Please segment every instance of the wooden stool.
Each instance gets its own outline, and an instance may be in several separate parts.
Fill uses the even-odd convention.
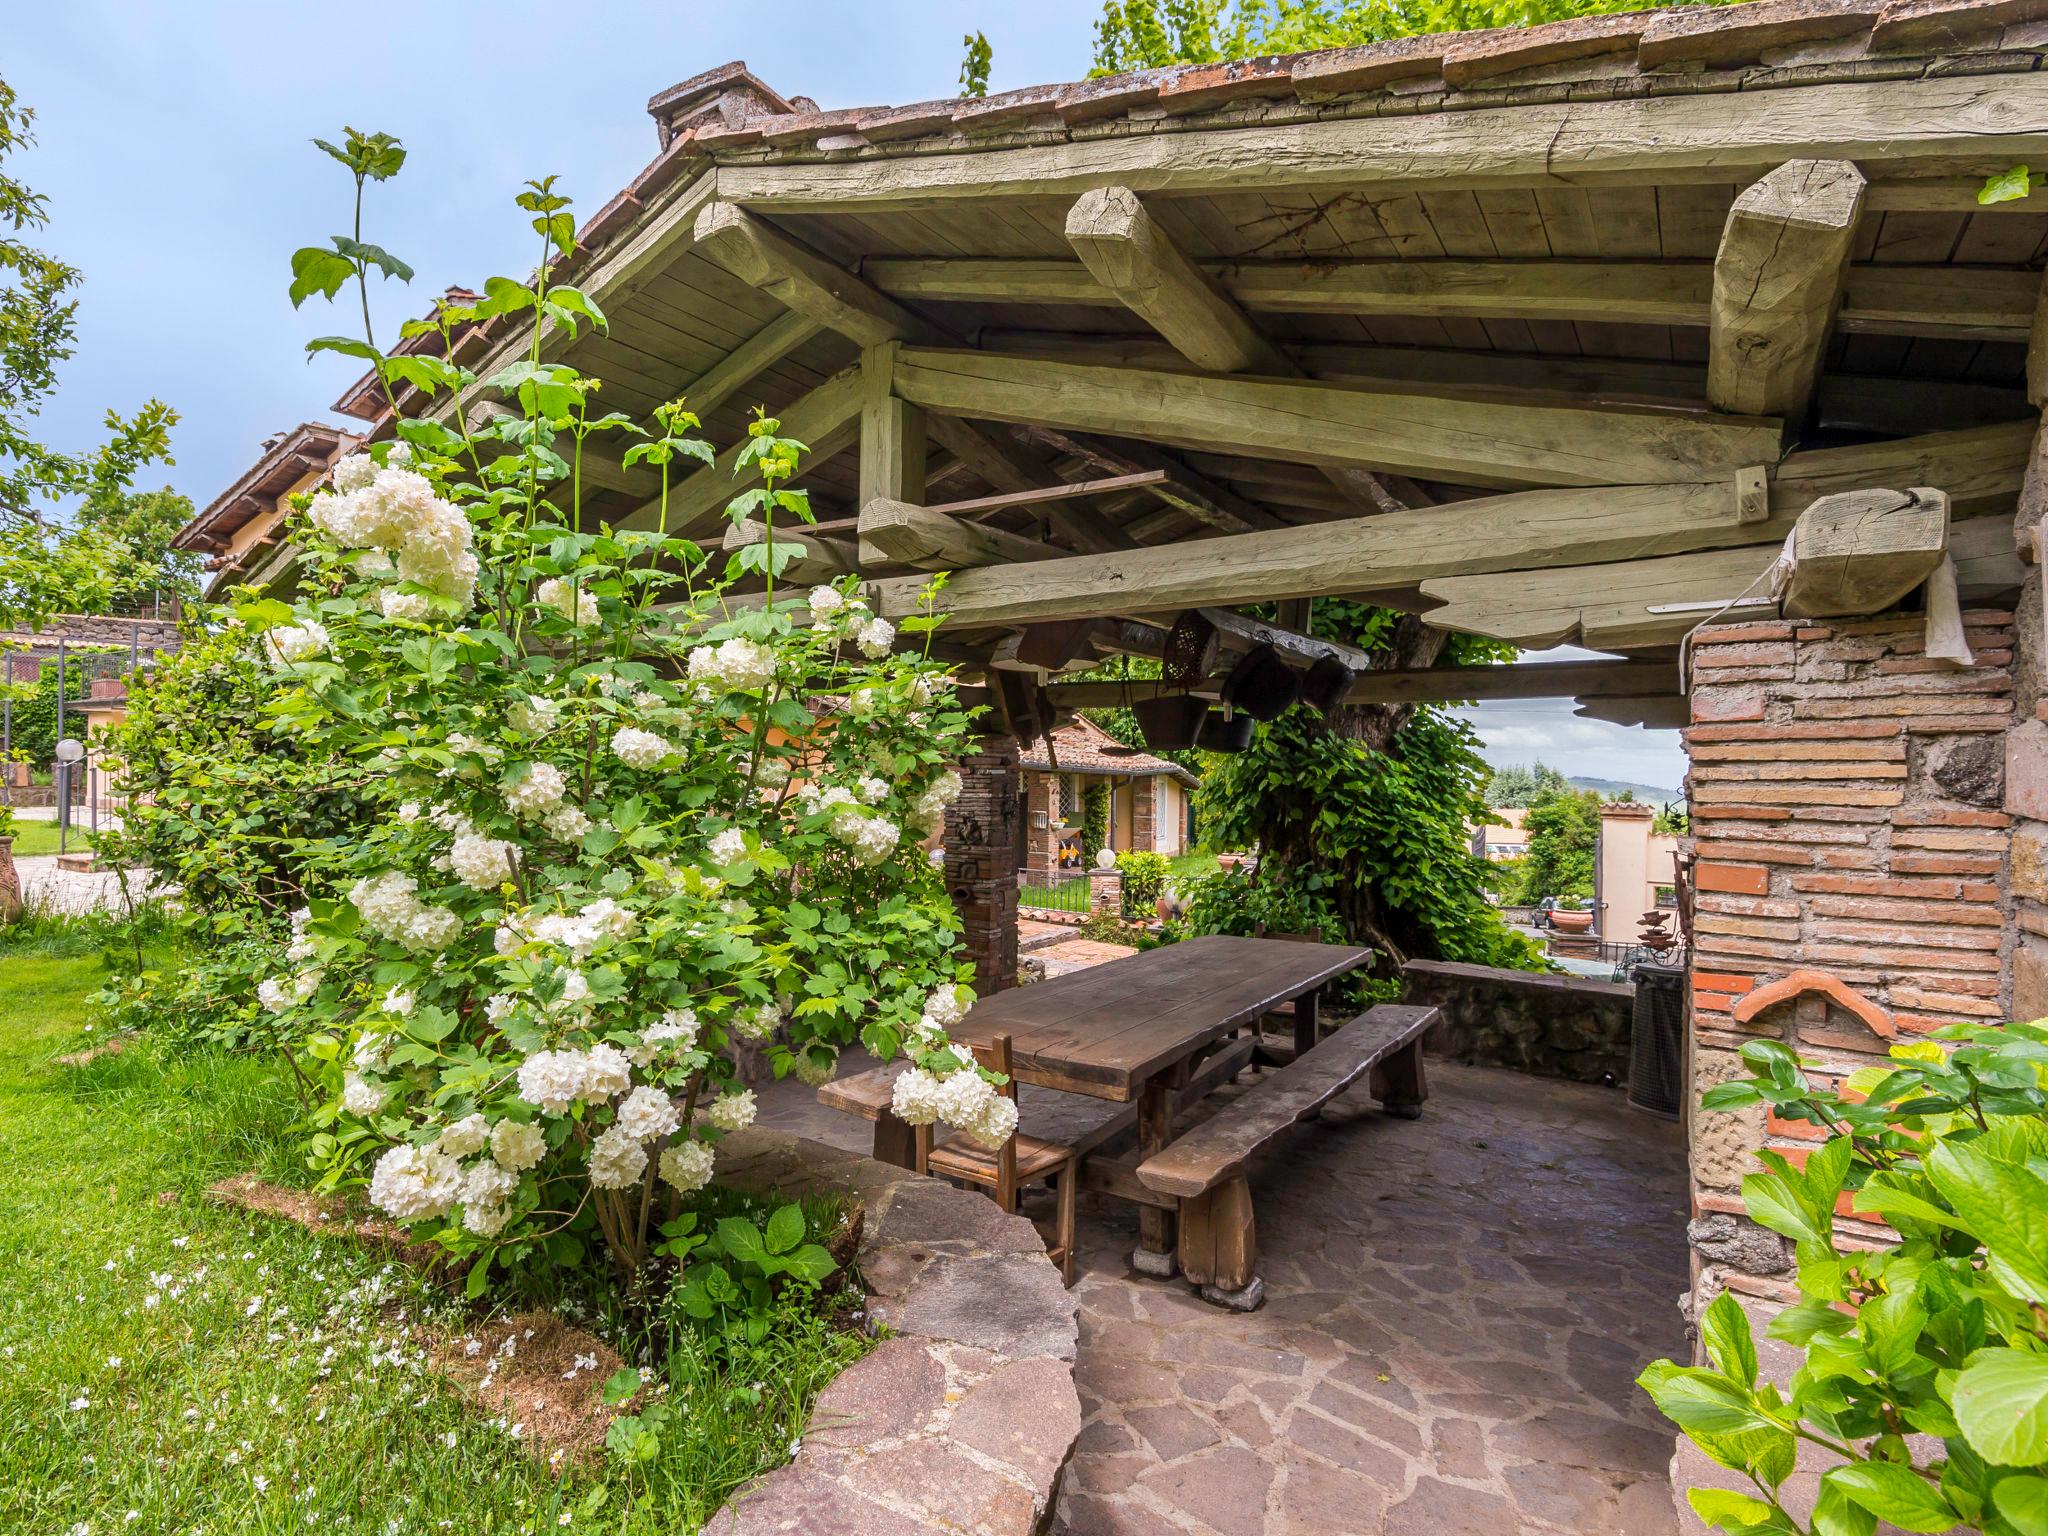
[[[1015,1214],[1019,1187],[1045,1181],[1056,1193],[1055,1242],[1048,1246],[1048,1254],[1060,1268],[1065,1285],[1073,1283],[1078,1163],[1073,1147],[1031,1136],[1018,1130],[996,1151],[985,1149],[961,1132],[927,1149],[920,1144],[920,1171],[988,1189],[1002,1210]],[[1007,1079],[999,1092],[1014,1103],[1017,1087],[1011,1072],[1011,1036],[1001,1033],[986,1047],[973,1050],[977,1062]]]

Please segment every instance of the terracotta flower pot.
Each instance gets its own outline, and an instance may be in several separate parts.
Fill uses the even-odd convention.
[[[1590,933],[1595,915],[1590,911],[1579,911],[1556,909],[1550,915],[1551,925],[1560,932],[1579,934]]]
[[[23,901],[19,879],[12,852],[14,837],[10,835],[0,835],[0,926],[12,922],[23,910]]]

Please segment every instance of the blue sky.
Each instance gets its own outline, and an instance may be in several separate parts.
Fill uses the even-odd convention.
[[[400,179],[374,190],[365,232],[413,264],[412,286],[387,285],[373,296],[381,339],[447,286],[531,266],[531,235],[509,200],[526,178],[555,172],[586,215],[627,182],[658,148],[645,100],[670,84],[737,57],[785,95],[808,94],[827,107],[923,99],[955,91],[963,30],[984,30],[994,47],[993,89],[1078,77],[1088,69],[1099,0],[1037,0],[1029,7],[978,0],[791,0],[769,7],[601,2],[569,8],[513,0],[354,5],[208,0],[153,6],[72,0],[60,5],[17,6],[7,20],[6,79],[37,112],[40,143],[10,167],[51,200],[47,248],[84,270],[78,350],[42,423],[49,440],[74,449],[93,442],[102,412],[160,396],[181,413],[169,482],[202,506],[251,462],[264,436],[307,419],[337,419],[329,407],[354,375],[338,358],[303,359],[305,338],[354,328],[315,300],[295,314],[286,297],[290,250],[347,228],[347,175],[307,142],[350,125],[402,137],[412,157]],[[1675,738],[1574,722],[1567,702],[1546,713],[1522,707],[1477,712],[1498,761],[1544,757],[1567,771],[1674,785],[1683,769]]]

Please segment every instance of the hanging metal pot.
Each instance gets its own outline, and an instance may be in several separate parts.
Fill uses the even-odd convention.
[[[1333,656],[1326,655],[1315,662],[1300,683],[1300,702],[1326,716],[1342,702],[1356,676],[1350,668]]]
[[[1204,680],[1214,667],[1220,647],[1220,639],[1215,625],[1198,610],[1190,609],[1178,615],[1164,642],[1162,658],[1162,678],[1170,686],[1185,690]]]
[[[1251,745],[1256,722],[1252,714],[1215,709],[1207,714],[1195,736],[1194,745],[1203,750],[1224,753],[1241,753]]]
[[[1156,750],[1183,750],[1195,746],[1197,733],[1208,711],[1207,700],[1178,694],[1135,700],[1129,706],[1147,745]]]
[[[1222,702],[1258,720],[1270,722],[1296,702],[1300,694],[1301,678],[1285,663],[1272,645],[1262,643],[1244,654],[1225,681],[1221,692]]]

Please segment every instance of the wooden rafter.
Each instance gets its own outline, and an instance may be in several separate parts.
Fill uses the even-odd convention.
[[[1343,697],[1344,704],[1445,703],[1474,700],[1611,697],[1635,697],[1678,692],[1679,679],[1675,662],[1658,659],[1625,659],[1513,664],[1493,666],[1374,670],[1359,674]],[[1159,682],[1081,682],[1050,684],[1046,690],[1048,704],[1059,709],[1114,707],[1122,702],[1181,691]]]
[[[1816,388],[1867,183],[1854,165],[1838,161],[1795,161],[1780,167],[1742,191],[1730,213],[1715,260],[1707,391],[1710,404],[1728,412],[1781,417],[1795,427],[1805,419]],[[1970,280],[1955,273],[1956,287]]]
[[[1175,455],[1145,443],[1110,441],[1034,425],[1024,428],[1025,434],[1056,450],[1097,466],[1118,477],[1153,473],[1161,477],[1147,489],[1169,507],[1191,519],[1229,533],[1283,526],[1283,520],[1201,473]]]
[[[1013,444],[985,432],[966,419],[934,413],[926,420],[930,434],[997,491],[1024,491],[1053,482],[1059,478],[1049,464]],[[1134,547],[1136,542],[1096,507],[1079,501],[1063,501],[1047,506],[1047,517],[1079,549],[1087,553]]]
[[[1780,426],[1772,421],[1586,402],[1553,395],[1464,397],[1449,393],[1206,375],[1173,375],[965,352],[905,349],[897,362],[896,394],[934,411],[983,416],[1307,463],[1389,471],[1480,486],[1601,485],[1723,478],[1777,454]]]
[[[694,231],[696,249],[740,280],[773,296],[787,308],[866,347],[891,341],[914,340],[931,344],[946,339],[941,331],[862,279],[805,245],[731,203],[711,201],[697,215]]]
[[[713,366],[689,382],[679,391],[692,411],[703,417],[727,401],[756,376],[777,363],[825,329],[809,316],[791,311],[768,323]]]
[[[859,516],[860,559],[867,566],[897,565],[919,570],[955,570],[1014,562],[1029,562],[1060,557],[1064,552],[1042,542],[966,520],[938,509],[922,507],[886,498],[874,498],[863,504]]]

